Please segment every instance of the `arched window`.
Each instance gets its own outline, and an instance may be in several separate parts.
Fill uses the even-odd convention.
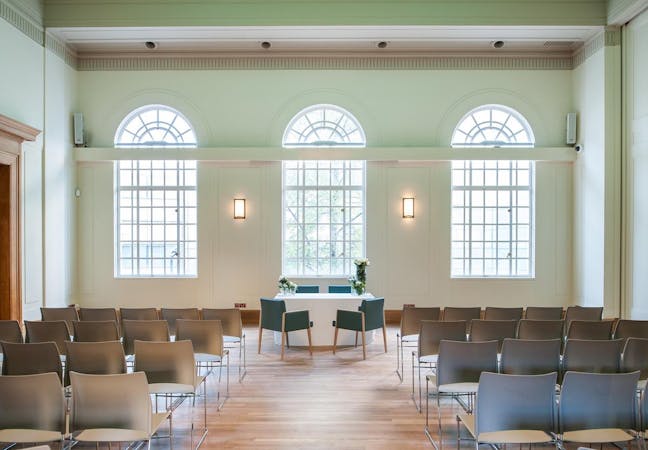
[[[351,113],[340,107],[328,104],[318,104],[306,108],[296,114],[285,129],[282,142],[284,147],[342,147],[366,147],[366,138],[364,132],[358,121]]]
[[[116,230],[115,275],[121,277],[189,277],[197,275],[197,162],[192,160],[121,160],[116,163]],[[115,147],[196,147],[196,137],[192,126],[180,112],[164,105],[149,105],[134,110],[121,123],[115,135]]]
[[[353,273],[353,260],[365,257],[365,181],[366,163],[362,160],[344,160],[340,161],[318,160],[301,161],[293,160],[282,162],[283,172],[283,241],[282,266],[283,274],[290,276],[316,276],[347,277]],[[301,111],[291,120],[284,133],[283,147],[365,147],[366,139],[361,126],[353,116],[342,108],[332,105],[314,105]]]
[[[451,271],[452,277],[511,277],[530,278],[534,276],[534,162],[526,160],[468,160],[452,162]],[[483,105],[467,113],[460,121],[453,134],[452,147],[533,147],[535,142],[533,132],[528,122],[519,112],[502,105]]]
[[[451,143],[452,147],[467,147],[471,146],[486,147],[501,147],[506,146],[533,147],[535,140],[531,127],[525,118],[519,113],[513,109],[502,105],[491,104],[481,106],[470,111],[461,119],[453,134]]]

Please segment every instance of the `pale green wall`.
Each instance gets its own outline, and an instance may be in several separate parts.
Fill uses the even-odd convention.
[[[336,103],[350,110],[365,127],[369,146],[447,146],[455,123],[469,109],[483,103],[503,103],[522,111],[533,126],[539,146],[560,146],[564,140],[564,116],[571,108],[571,71],[244,71],[79,72],[79,109],[84,113],[91,147],[111,146],[116,126],[131,109],[149,103],[165,103],[180,109],[197,127],[200,146],[248,146],[277,147],[289,118],[305,106],[320,102]],[[449,279],[450,168],[449,161],[397,163],[393,162],[368,162],[367,185],[367,256],[372,260],[368,288],[376,295],[385,295],[388,308],[399,309],[404,302],[420,305],[504,305],[529,304],[562,305],[571,303],[571,243],[572,172],[571,163],[537,163],[536,200],[536,280],[453,280]],[[281,175],[280,162],[226,163],[202,162],[199,167],[199,278],[194,280],[121,280],[113,278],[113,167],[111,162],[84,162],[79,164],[79,185],[83,191],[79,206],[79,303],[87,305],[175,305],[232,306],[234,301],[245,301],[256,308],[259,296],[274,295],[281,270]],[[400,197],[407,192],[417,198],[417,219],[407,223],[400,218]],[[249,204],[248,220],[236,223],[231,219],[231,199],[236,195],[245,195]]]
[[[0,113],[43,131],[35,142],[27,142],[23,145],[22,166],[22,227],[23,251],[22,255],[23,315],[27,319],[40,317],[39,308],[44,305],[60,305],[69,303],[73,284],[72,273],[74,266],[75,244],[72,239],[74,228],[70,226],[76,213],[70,198],[76,175],[70,136],[70,114],[75,95],[75,71],[50,52],[5,21],[0,18],[0,59],[3,63],[0,72]]]

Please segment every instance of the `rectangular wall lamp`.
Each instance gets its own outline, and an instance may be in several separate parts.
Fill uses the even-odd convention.
[[[402,217],[405,218],[413,218],[415,217],[414,210],[414,198],[408,197],[403,197],[402,200],[403,203],[402,208]]]
[[[234,200],[234,219],[245,219],[246,217],[246,199],[236,198]]]

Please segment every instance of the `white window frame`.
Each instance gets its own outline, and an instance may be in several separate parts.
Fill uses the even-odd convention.
[[[355,117],[348,111],[338,106],[329,104],[316,104],[303,109],[293,117],[286,128],[282,140],[282,144],[284,148],[329,147],[366,147],[366,138],[363,128]]]
[[[114,276],[118,278],[194,278],[198,277],[197,198],[197,162],[188,160],[121,160],[115,163],[115,243]],[[189,122],[180,112],[163,105],[148,105],[132,111],[122,122],[115,133],[115,147],[184,148],[197,146],[194,129]],[[150,118],[157,109],[157,122],[147,123],[142,117]],[[138,127],[137,140],[133,139],[134,133],[125,132],[130,123],[131,131]],[[174,117],[166,121],[159,121],[163,110],[165,118]],[[174,128],[174,124],[183,128]]]
[[[492,160],[452,161],[451,168],[451,278],[512,278],[535,279],[535,161],[518,160],[502,161]],[[530,124],[519,112],[502,105],[483,105],[467,113],[456,127],[452,140],[452,147],[533,147],[535,140]],[[507,119],[480,122],[476,117],[486,118],[485,110],[499,110],[498,117]],[[528,182],[521,185],[517,175],[528,176]],[[520,204],[518,200],[524,202],[524,192],[528,192],[528,205]],[[521,239],[527,230],[527,239]],[[458,132],[461,127],[465,132]]]

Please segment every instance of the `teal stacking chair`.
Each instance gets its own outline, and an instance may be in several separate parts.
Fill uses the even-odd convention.
[[[355,344],[357,344],[358,333],[362,333],[363,359],[366,359],[366,345],[365,332],[377,329],[382,327],[385,353],[387,351],[386,334],[384,314],[384,298],[377,298],[373,299],[364,299],[357,311],[337,310],[336,320],[334,323],[335,329],[333,349],[333,354],[335,354],[339,328],[355,331],[356,333]]]
[[[260,299],[261,309],[261,316],[259,322],[259,330],[258,353],[261,351],[262,333],[263,328],[282,333],[281,356],[282,361],[284,357],[284,347],[289,345],[288,333],[294,331],[303,330],[307,331],[309,346],[309,351],[312,357],[312,350],[311,331],[312,323],[310,320],[308,310],[293,311],[287,312],[285,302],[281,300],[262,298]]]
[[[313,293],[319,293],[320,290],[318,285],[298,285],[296,291],[297,294],[301,294],[308,293],[308,294]]]
[[[350,294],[352,292],[351,285],[329,285],[328,288],[328,293],[336,293],[334,294],[342,293],[346,293]]]

